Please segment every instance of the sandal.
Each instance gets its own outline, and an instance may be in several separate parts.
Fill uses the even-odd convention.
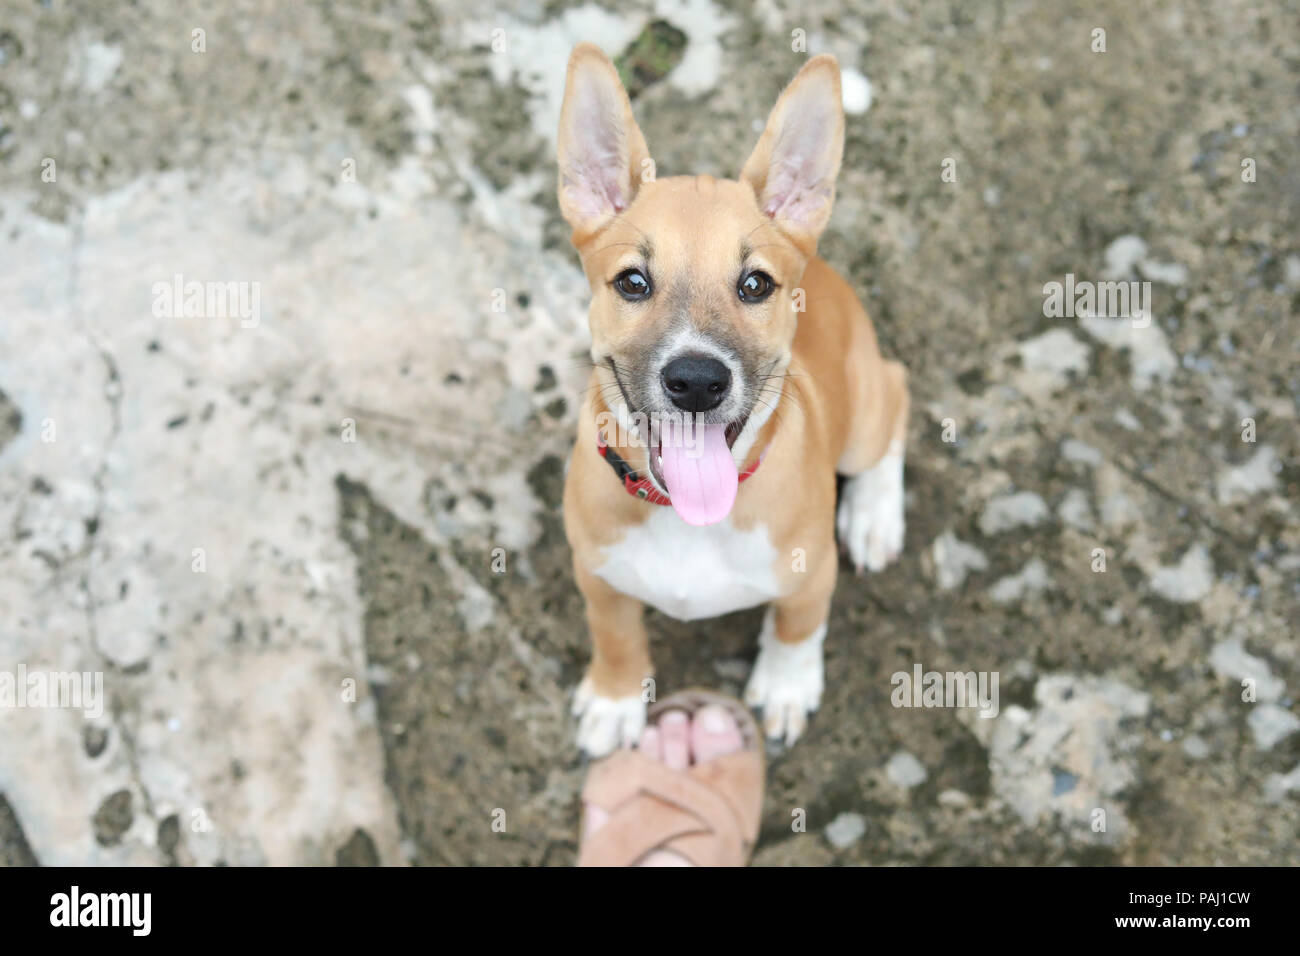
[[[652,850],[669,850],[698,866],[744,866],[752,853],[761,815],[764,777],[764,741],[750,711],[736,699],[703,690],[688,690],[671,696],[649,707],[648,722],[670,710],[682,710],[692,717],[705,705],[721,706],[735,718],[743,741],[741,750],[676,771],[636,750],[621,750],[591,766],[581,797],[585,807],[599,807],[610,818],[594,832],[581,837],[578,866],[631,866]]]

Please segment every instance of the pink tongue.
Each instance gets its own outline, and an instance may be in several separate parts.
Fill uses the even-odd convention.
[[[666,420],[661,426],[661,471],[673,507],[684,521],[692,525],[709,525],[722,520],[728,515],[734,503],[738,486],[737,468],[725,438],[725,425],[684,425]]]

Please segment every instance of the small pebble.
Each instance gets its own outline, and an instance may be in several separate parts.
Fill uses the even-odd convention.
[[[922,783],[928,776],[927,771],[916,757],[905,751],[899,751],[890,758],[886,765],[886,773],[890,780],[898,786],[904,789],[910,789]]]
[[[866,824],[864,818],[858,813],[841,812],[825,829],[825,836],[832,846],[838,849],[844,849],[859,841],[866,831]]]
[[[1271,703],[1259,703],[1253,708],[1247,720],[1258,747],[1263,750],[1270,750],[1279,742],[1300,729],[1300,719],[1284,708]]]

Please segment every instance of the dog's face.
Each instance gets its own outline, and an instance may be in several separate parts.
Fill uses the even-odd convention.
[[[829,214],[844,140],[838,68],[830,56],[812,59],[782,95],[738,181],[699,176],[655,179],[646,146],[614,67],[597,48],[585,44],[575,48],[570,60],[559,135],[559,199],[592,289],[590,319],[593,357],[607,403],[654,420],[690,415],[701,424],[723,426],[728,447],[768,413],[780,393],[802,300],[798,285]],[[654,454],[651,473],[663,485]]]

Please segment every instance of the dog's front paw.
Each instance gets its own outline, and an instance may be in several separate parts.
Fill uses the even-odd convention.
[[[762,710],[762,720],[766,736],[792,745],[806,730],[808,716],[819,708],[824,684],[823,655],[824,625],[808,638],[797,643],[783,643],[776,638],[773,613],[769,610],[760,635],[760,649],[745,691],[745,700],[748,705]]]
[[[589,678],[584,678],[576,690],[573,703],[573,715],[580,717],[576,741],[582,750],[594,757],[605,756],[619,747],[631,747],[639,738],[646,722],[646,703],[639,694],[613,698],[600,695],[594,689]]]
[[[902,450],[891,447],[889,452],[872,468],[847,480],[843,487],[837,518],[837,527],[840,539],[856,569],[860,571],[865,567],[873,572],[881,571],[901,553],[905,530]]]

